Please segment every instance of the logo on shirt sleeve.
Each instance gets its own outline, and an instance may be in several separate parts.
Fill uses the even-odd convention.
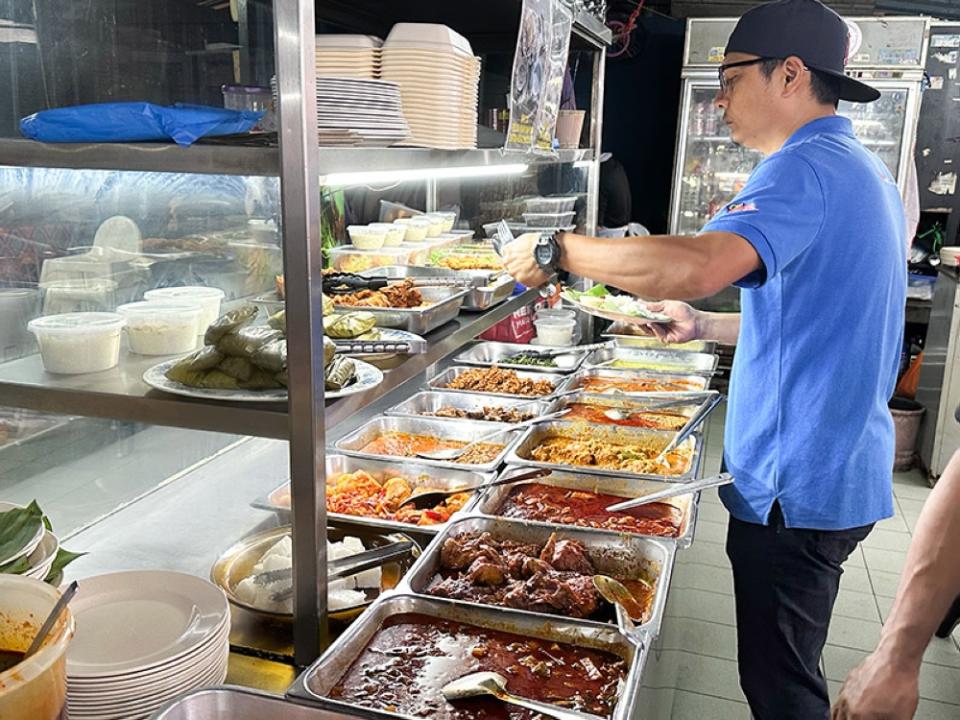
[[[740,202],[738,203],[731,203],[726,208],[727,213],[750,212],[757,211],[757,207],[755,203],[751,202]]]

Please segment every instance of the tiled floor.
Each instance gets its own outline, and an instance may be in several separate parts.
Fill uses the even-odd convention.
[[[728,516],[714,491],[704,494],[693,547],[679,553],[662,631],[651,652],[644,678],[636,718],[646,720],[747,720],[751,717],[738,683],[732,576],[723,546]],[[847,673],[875,647],[883,621],[890,610],[912,531],[929,488],[917,471],[894,475],[896,516],[879,524],[846,565],[822,662],[831,693],[834,697]],[[927,720],[960,719],[960,629],[949,640],[934,639],[926,653],[920,677],[920,704],[916,718]],[[719,467],[722,430],[719,423],[710,429],[706,473],[716,472]]]

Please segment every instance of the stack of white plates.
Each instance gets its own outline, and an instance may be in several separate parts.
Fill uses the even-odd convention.
[[[320,145],[344,145],[391,146],[410,137],[410,129],[402,112],[399,88],[396,83],[366,79],[317,77],[316,84],[318,135]],[[277,85],[274,77],[272,84],[275,105],[277,101]]]
[[[221,684],[226,678],[229,649],[229,607],[224,593],[210,582],[190,575],[164,571],[132,571],[98,576],[79,581],[79,592],[71,603],[77,630],[67,654],[67,710],[71,720],[131,720],[147,717],[169,700],[186,691]]]
[[[382,40],[373,36],[344,34],[325,34],[316,36],[315,66],[317,76],[332,77],[370,79],[380,78]]]
[[[399,84],[404,116],[409,124],[412,137],[400,144],[433,147],[444,149],[467,149],[476,147],[480,61],[473,53],[469,41],[444,25],[413,23],[398,23],[393,28],[383,46],[381,78]]]
[[[59,547],[59,541],[56,535],[46,529],[40,521],[36,530],[28,541],[19,548],[4,557],[0,557],[0,565],[10,565],[17,564],[26,558],[28,568],[19,573],[26,577],[41,580],[45,579],[56,557]],[[24,507],[13,503],[0,501],[0,513]]]

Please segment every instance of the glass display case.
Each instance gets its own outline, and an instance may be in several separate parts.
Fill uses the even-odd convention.
[[[237,652],[286,663],[279,676],[288,684],[295,664],[307,665],[327,643],[325,460],[331,443],[418,389],[430,373],[480,334],[541,297],[529,289],[481,310],[467,311],[425,335],[426,351],[404,357],[370,390],[335,399],[325,393],[321,273],[331,248],[347,243],[346,224],[380,220],[384,202],[428,212],[455,205],[459,230],[483,239],[490,220],[523,217],[515,198],[560,193],[576,196],[573,225],[589,232],[595,229],[604,49],[610,31],[586,15],[575,26],[575,47],[592,73],[588,147],[547,156],[505,154],[497,147],[459,152],[419,148],[318,148],[313,88],[316,27],[384,34],[393,22],[407,19],[447,23],[467,34],[487,32],[494,22],[501,47],[510,53],[516,40],[516,3],[500,3],[496,13],[426,2],[385,12],[374,2],[363,8],[303,3],[237,3],[238,15],[200,3],[181,12],[159,2],[140,14],[124,3],[102,3],[58,18],[50,3],[37,1],[32,9],[0,0],[0,17],[24,31],[0,50],[1,74],[0,95],[13,99],[0,130],[0,496],[19,505],[38,500],[66,548],[86,554],[65,569],[67,579],[118,570],[167,568],[209,578],[217,557],[243,538],[291,525],[295,595],[291,619],[266,633],[261,622],[234,606],[231,645]],[[132,97],[168,104],[179,101],[219,104],[216,88],[229,81],[268,84],[276,74],[281,131],[277,143],[201,142],[189,148],[164,143],[42,144],[17,138],[16,119],[45,107]],[[216,290],[214,317],[250,305],[261,308],[282,275],[285,289],[288,398],[226,397],[204,392],[175,394],[156,385],[184,350],[171,351],[179,313],[200,318],[184,339],[193,349],[204,346],[206,300],[176,298],[141,326],[127,307],[162,289],[182,287]],[[118,34],[95,50],[103,71],[92,78],[68,73],[69,62],[91,46],[95,27],[114,21]],[[258,501],[289,480],[291,509],[283,516],[255,507]],[[72,21],[72,42],[50,52],[50,41]]]

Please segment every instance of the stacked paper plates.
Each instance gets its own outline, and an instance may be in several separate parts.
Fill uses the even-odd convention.
[[[359,35],[316,35],[316,72],[317,76],[348,78],[375,79],[380,77],[381,67],[381,52],[382,40],[373,36]]]
[[[383,46],[381,78],[399,84],[404,116],[409,124],[412,137],[400,144],[434,147],[445,149],[463,149],[476,147],[480,60],[473,56],[468,40],[443,25],[400,23],[395,25]]]
[[[390,146],[408,138],[411,132],[402,112],[398,85],[394,83],[367,79],[317,77],[316,87],[318,134],[320,145],[345,145]],[[277,87],[275,78],[271,82],[275,105],[277,101]]]
[[[190,575],[163,571],[135,571],[103,575],[80,581],[80,590],[70,605],[76,621],[77,633],[67,653],[67,707],[70,720],[126,720],[144,718],[174,697],[189,690],[220,684],[226,679],[229,651],[229,608],[223,592],[210,582]]]

